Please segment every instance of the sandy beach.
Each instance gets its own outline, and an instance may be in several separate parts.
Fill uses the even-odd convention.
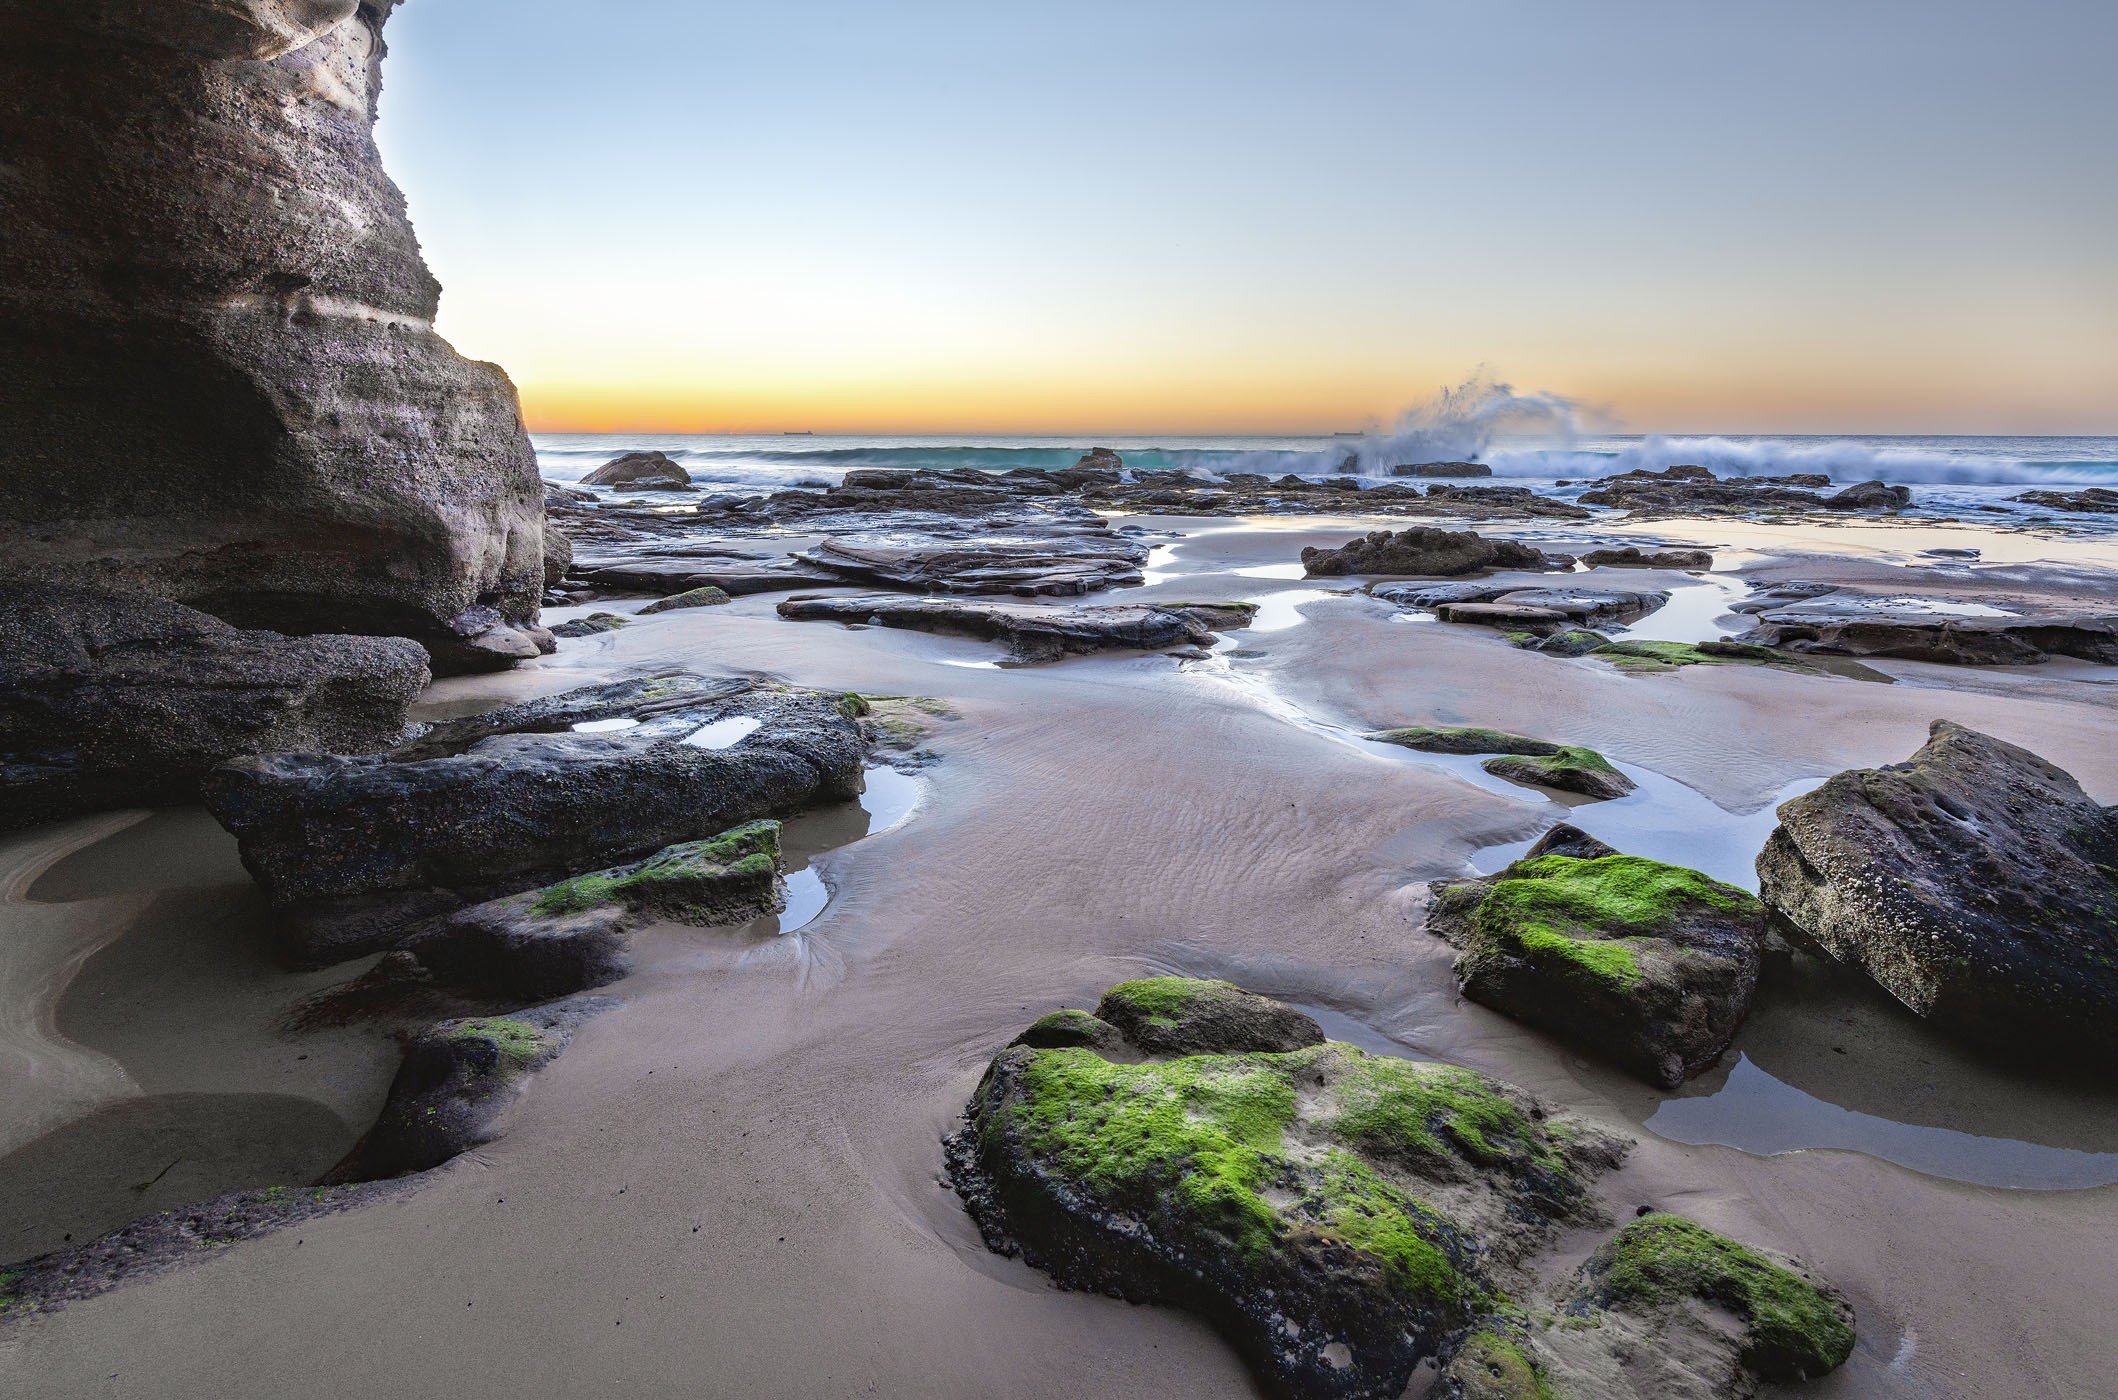
[[[1427,880],[1491,869],[1563,816],[1631,851],[1737,879],[1772,825],[1771,803],[1842,768],[1901,760],[1945,717],[2026,746],[2071,770],[2098,801],[2118,801],[2118,670],[2078,663],[1986,669],[1875,660],[1881,680],[1730,664],[1646,675],[1514,649],[1488,630],[1411,619],[1342,579],[1300,579],[1300,546],[1340,543],[1367,521],[1156,518],[1148,585],[1123,600],[1251,599],[1261,614],[1203,661],[1123,654],[1008,668],[990,643],[780,619],[769,596],[653,617],[502,675],[437,682],[422,712],[446,714],[666,666],[945,701],[910,816],[866,838],[855,821],[817,840],[829,905],[790,935],[656,927],[636,938],[636,970],[512,1109],[505,1134],[398,1198],[305,1223],[0,1331],[3,1388],[27,1396],[750,1395],[1219,1396],[1256,1385],[1222,1340],[1182,1312],[1059,1290],[1025,1264],[989,1253],[942,1176],[941,1147],[992,1053],[1031,1018],[1148,971],[1226,977],[1311,1010],[1335,1038],[1492,1072],[1640,1144],[1598,1190],[1618,1217],[1650,1203],[1806,1258],[1850,1295],[1861,1321],[1853,1360],[1801,1394],[1836,1397],[2086,1396],[2118,1360],[2099,1305],[2118,1207],[2118,1096],[1976,1063],[1882,997],[1767,987],[1721,1067],[1666,1095],[1458,996],[1446,947],[1423,931]],[[359,975],[373,959],[297,975],[272,965],[232,841],[195,809],[78,821],[4,846],[8,917],[36,935],[15,945],[0,1021],[13,1064],[0,1185],[12,1258],[214,1191],[314,1178],[372,1118],[394,1065],[375,1027],[287,1028],[303,999]],[[1738,572],[1674,580],[1697,589],[1797,576],[1942,593],[1963,570],[1919,551],[1973,543],[2008,597],[2112,599],[2102,548],[1970,526],[1774,526],[1662,522],[1619,530],[1725,550]],[[1581,810],[1450,760],[1360,741],[1363,731],[1424,723],[1485,725],[1594,746],[1644,782],[1636,797]],[[1551,1267],[1572,1267],[1595,1241],[1563,1240]]]

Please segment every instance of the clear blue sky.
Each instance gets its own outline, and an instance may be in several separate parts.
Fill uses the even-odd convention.
[[[1431,3],[683,3],[672,0],[410,0],[390,22],[382,142],[446,292],[442,328],[468,352],[508,366],[538,427],[1088,430],[1331,429],[1388,413],[1483,364],[1514,383],[1599,403],[1642,430],[2111,431],[2118,428],[2118,4],[2077,0],[1782,3],[1544,0]]]

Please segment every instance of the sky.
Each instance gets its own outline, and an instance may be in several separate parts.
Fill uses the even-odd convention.
[[[466,353],[507,367],[537,431],[1323,433],[1375,424],[1482,368],[1520,388],[1569,396],[1635,432],[2118,432],[2118,110],[2118,7],[2107,0],[1781,0],[1492,0],[923,3],[409,0],[389,22],[380,140],[444,291],[440,329]]]

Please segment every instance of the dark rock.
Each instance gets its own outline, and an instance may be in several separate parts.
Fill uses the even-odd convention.
[[[1075,596],[1110,587],[1142,584],[1141,568],[1149,553],[1148,547],[1102,530],[1030,540],[991,540],[953,547],[884,548],[831,540],[797,557],[807,564],[847,579],[898,588],[966,594],[1013,594],[1019,596]]]
[[[1841,510],[1897,510],[1910,504],[1911,494],[1908,488],[1872,480],[1848,487],[1824,499],[1822,503],[1826,509]]]
[[[1515,602],[1492,601],[1469,603],[1442,603],[1433,610],[1441,621],[1458,624],[1485,626],[1507,630],[1536,630],[1557,627],[1569,621],[1568,614],[1554,608]]]
[[[1159,976],[1119,984],[1106,991],[1095,1014],[1148,1054],[1183,1055],[1245,1051],[1284,1052],[1324,1043],[1324,1033],[1312,1018],[1280,1002],[1244,991],[1230,982]]]
[[[1065,1009],[1042,1016],[1009,1044],[1041,1049],[1079,1047],[1091,1049],[1105,1055],[1122,1052],[1126,1039],[1119,1029],[1087,1012],[1076,1009]]]
[[[837,696],[678,676],[649,678],[580,690],[434,726],[420,739],[382,756],[351,758],[285,753],[222,765],[202,785],[206,806],[237,836],[245,866],[277,903],[440,889],[480,900],[710,835],[745,821],[857,796],[863,786],[864,739]],[[586,722],[622,727],[578,733],[571,726]]]
[[[1903,765],[1844,772],[1779,809],[1780,823],[1758,859],[1761,893],[1780,916],[1840,962],[1865,972],[1916,1014],[1957,1037],[2007,1054],[2109,1064],[2118,1057],[2118,809],[2099,806],[2068,774],[2024,749],[1948,721],[1936,721],[1928,743]]]
[[[2072,512],[2107,513],[2118,512],[2118,490],[2099,487],[2090,487],[2079,491],[2032,491],[2010,498],[2013,502]]]
[[[578,876],[559,884],[463,908],[405,940],[403,945],[421,964],[452,983],[513,1000],[542,1001],[611,983],[627,973],[627,934],[649,919],[705,927],[745,922],[784,908],[777,822],[748,823],[710,839],[668,847],[647,860]]]
[[[237,629],[218,619],[172,602],[35,584],[17,585],[0,617],[0,785],[8,793],[0,830],[110,807],[173,804],[195,799],[201,777],[224,759],[294,747],[355,753],[388,747],[404,736],[407,707],[428,681],[426,654],[415,641],[363,636],[286,637]]]
[[[410,1040],[379,1118],[346,1159],[327,1176],[326,1184],[381,1179],[426,1170],[500,1136],[500,1121],[529,1078],[566,1048],[577,1025],[610,1004],[600,999],[583,997],[501,1016],[443,1021]]]
[[[576,639],[619,630],[628,625],[631,619],[621,615],[604,612],[598,612],[557,625],[551,629],[555,637],[565,639]]]
[[[607,592],[671,596],[710,586],[734,596],[833,585],[844,581],[834,573],[792,565],[791,561],[754,556],[703,558],[695,556],[600,556],[576,560],[575,575]]]
[[[6,233],[0,244],[0,471],[9,486],[4,528],[12,576],[174,599],[242,626],[294,634],[409,635],[428,647],[436,673],[501,665],[537,655],[549,640],[535,625],[544,567],[539,479],[512,385],[497,367],[462,360],[433,330],[440,289],[422,261],[401,194],[385,174],[371,133],[389,4],[325,0],[194,0],[164,5],[110,3],[7,6],[0,52],[0,149],[6,150]]]
[[[1486,570],[1511,569],[1543,570],[1551,565],[1540,551],[1513,541],[1490,540],[1470,531],[1452,532],[1430,527],[1417,527],[1394,533],[1379,531],[1335,549],[1303,548],[1300,558],[1309,577],[1366,574],[1450,577]]]
[[[1591,654],[1611,645],[1610,638],[1593,630],[1566,628],[1526,642],[1526,648],[1548,655],[1570,658]]]
[[[1551,610],[1577,623],[1630,622],[1655,611],[1667,603],[1670,595],[1665,591],[1603,589],[1584,587],[1517,589],[1504,593],[1494,602],[1507,606]]]
[[[639,609],[637,615],[644,616],[672,611],[727,604],[732,601],[731,596],[719,587],[708,585],[664,597]]]
[[[660,451],[635,451],[620,455],[582,478],[582,486],[603,486],[621,490],[655,490],[690,489],[693,480],[683,467]]]
[[[1194,1311],[1228,1338],[1273,1394],[1396,1400],[1422,1362],[1445,1359],[1481,1312],[1497,1275],[1513,1280],[1523,1258],[1549,1242],[1558,1223],[1594,1218],[1586,1181],[1621,1158],[1624,1144],[1547,1111],[1522,1091],[1462,1068],[1370,1055],[1348,1044],[1310,1043],[1293,1051],[1191,1054],[1175,1060],[1121,1063],[1090,1048],[1013,1045],[995,1057],[947,1151],[951,1178],[991,1248],[1024,1257],[1065,1285]]]
[[[1490,602],[1515,590],[1516,585],[1476,583],[1428,584],[1394,583],[1370,584],[1365,590],[1370,595],[1404,607],[1429,611],[1448,603]]]
[[[1182,608],[1154,605],[1118,605],[1094,607],[1048,607],[1028,604],[967,602],[874,595],[861,597],[795,598],[779,604],[778,613],[792,620],[823,620],[970,636],[1005,643],[1016,662],[1034,663],[1105,650],[1159,650],[1211,642],[1213,631]]]
[[[1860,657],[1881,657],[1966,665],[2029,665],[2060,655],[2109,664],[2118,662],[2118,614],[1968,617],[1922,610],[1921,600],[1893,598],[1872,599],[1847,596],[1824,602],[1793,605],[1759,613],[1756,626],[1738,641],[1800,654],[1816,653]]]
[[[1593,550],[1583,555],[1580,562],[1590,568],[1615,567],[1678,570],[1710,569],[1714,560],[1710,551],[1677,549],[1649,552],[1644,552],[1635,545],[1621,548]]]
[[[1820,582],[1789,581],[1770,585],[1744,600],[1730,605],[1730,611],[1736,613],[1755,614],[1780,608],[1837,592],[1839,586]]]
[[[1481,727],[1413,727],[1374,732],[1363,736],[1370,740],[1424,752],[1455,755],[1505,754],[1543,756],[1559,754],[1561,746],[1551,742]]]
[[[1394,477],[1447,478],[1488,477],[1493,475],[1490,465],[1465,462],[1431,462],[1391,466],[1388,474]]]
[[[1586,849],[1572,828],[1559,828],[1532,854],[1491,877],[1436,884],[1428,928],[1462,950],[1456,966],[1466,997],[1555,1035],[1654,1084],[1671,1088],[1710,1066],[1728,1044],[1745,1013],[1761,967],[1767,920],[1764,908],[1753,896],[1690,870],[1621,854],[1572,855],[1559,852]]]
[[[1565,745],[1548,756],[1507,755],[1488,758],[1481,766],[1486,772],[1510,781],[1570,792],[1598,800],[1611,800],[1634,792],[1635,784],[1594,749]]]

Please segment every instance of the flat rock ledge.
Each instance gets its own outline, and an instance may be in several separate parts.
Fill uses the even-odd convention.
[[[856,597],[794,598],[778,605],[780,616],[797,621],[829,621],[961,635],[1004,643],[1016,663],[1034,664],[1106,650],[1159,650],[1210,645],[1217,630],[1247,625],[1255,607],[1240,603],[1059,607],[870,595]]]
[[[1785,925],[1841,963],[1864,973],[1918,1016],[1965,1041],[2007,1058],[2033,1060],[2046,1069],[2118,1065],[2118,809],[2096,804],[2070,775],[2027,750],[1949,721],[1936,721],[1926,744],[1905,763],[1843,772],[1779,809],[1779,823],[1758,859],[1761,895]]]
[[[1754,896],[1690,870],[1620,853],[1573,827],[1561,824],[1545,836],[1525,857],[1490,877],[1435,884],[1427,929],[1462,950],[1455,966],[1464,996],[1546,1032],[1659,1087],[1673,1087],[1711,1066],[1728,1045],[1747,1010],[1759,976],[1768,926],[1766,909]]]
[[[1514,541],[1489,539],[1472,531],[1450,531],[1429,527],[1417,527],[1397,532],[1377,531],[1336,548],[1305,547],[1299,556],[1308,577],[1363,575],[1426,577],[1452,577],[1492,570],[1545,570],[1569,567],[1573,559],[1550,557],[1535,548]]]
[[[1760,611],[1753,629],[1735,640],[1796,653],[1885,658],[1968,665],[2031,665],[2062,656],[2106,664],[2118,664],[2118,614],[2003,616],[1952,616],[1917,599],[1831,598]]]
[[[1161,977],[1112,987],[1097,1010],[1047,1014],[993,1059],[946,1151],[951,1179],[989,1246],[1047,1272],[1062,1286],[1181,1307],[1210,1323],[1244,1356],[1268,1394],[1395,1400],[1424,1365],[1439,1368],[1443,1395],[1633,1394],[1590,1388],[1600,1376],[1623,1374],[1640,1347],[1681,1359],[1657,1395],[1702,1400],[1751,1396],[1762,1381],[1823,1373],[1852,1350],[1852,1312],[1827,1288],[1774,1259],[1676,1217],[1651,1216],[1620,1231],[1538,1311],[1516,1304],[1546,1292],[1535,1265],[1563,1228],[1609,1223],[1590,1188],[1629,1145],[1470,1069],[1379,1055],[1331,1041],[1301,1012],[1221,983]],[[1158,1050],[1108,1018],[1153,1030]],[[1510,1373],[1523,1384],[1494,1390],[1493,1377]]]
[[[858,697],[789,689],[749,679],[662,675],[590,687],[432,726],[415,741],[374,757],[284,754],[244,759],[213,770],[202,787],[208,808],[237,838],[245,867],[289,918],[289,955],[299,962],[322,963],[392,945],[409,925],[460,907],[713,836],[742,823],[858,796],[868,750]]]
[[[1479,727],[1414,728],[1379,731],[1364,736],[1370,740],[1422,752],[1456,755],[1491,755],[1480,765],[1486,772],[1510,781],[1575,793],[1597,800],[1615,799],[1632,793],[1637,786],[1598,751]]]
[[[273,632],[241,630],[203,612],[164,600],[29,583],[16,589],[0,618],[0,784],[7,792],[0,830],[113,807],[167,805],[195,800],[201,779],[218,763],[241,756],[290,749],[357,753],[386,748],[404,737],[407,708],[429,679],[427,654],[416,641],[362,636],[285,637]]]

